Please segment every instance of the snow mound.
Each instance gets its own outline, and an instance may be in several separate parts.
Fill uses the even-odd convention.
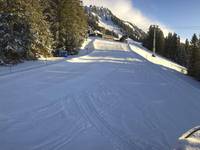
[[[194,128],[183,134],[179,139],[178,143],[176,145],[174,150],[200,150],[200,126],[198,126]]]

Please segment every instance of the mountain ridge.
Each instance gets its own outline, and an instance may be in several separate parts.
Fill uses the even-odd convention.
[[[97,27],[103,28],[110,31],[111,32],[113,32],[118,35],[119,38],[123,36],[125,36],[137,41],[141,41],[146,35],[146,33],[141,29],[134,24],[128,21],[123,20],[113,14],[111,10],[107,8],[103,7],[99,7],[91,5],[89,6],[85,6],[85,9],[86,13],[89,17],[89,25],[93,30],[102,30]],[[90,23],[93,22],[92,24]],[[92,25],[95,24],[97,25]]]

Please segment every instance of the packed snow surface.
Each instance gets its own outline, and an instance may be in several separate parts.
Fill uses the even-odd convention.
[[[94,40],[94,46],[95,50],[84,56],[65,60],[58,63],[39,68],[11,74],[0,77],[0,149],[5,150],[168,150],[172,148],[180,136],[189,129],[200,124],[200,88],[199,83],[182,74],[170,69],[149,62],[142,57],[130,50],[126,44],[110,42],[101,40]]]

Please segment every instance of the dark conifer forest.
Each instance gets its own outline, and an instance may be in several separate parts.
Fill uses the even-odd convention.
[[[20,61],[20,59],[35,59],[41,55],[46,57],[52,55],[51,52],[54,49],[63,49],[71,53],[77,53],[79,47],[80,47],[86,36],[88,26],[86,17],[83,6],[81,1],[77,0],[16,0],[12,1],[8,0],[0,0],[0,41],[0,57],[1,61],[8,62],[12,60]]]

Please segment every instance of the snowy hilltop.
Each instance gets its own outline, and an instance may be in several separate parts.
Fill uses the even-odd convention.
[[[140,29],[135,25],[127,21],[122,20],[113,14],[108,8],[93,6],[85,6],[85,9],[89,17],[89,22],[88,20],[90,26],[93,30],[97,30],[102,32],[102,30],[106,30],[106,32],[113,32],[113,34],[118,36],[119,38],[123,36],[127,36],[135,40],[140,40],[144,38],[146,34],[145,32]]]

